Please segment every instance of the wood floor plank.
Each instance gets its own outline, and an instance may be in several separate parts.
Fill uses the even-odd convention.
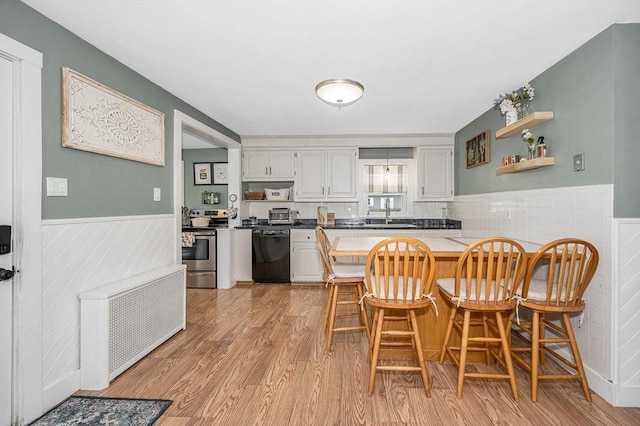
[[[530,379],[523,369],[516,367],[516,371],[520,402],[514,402],[507,380],[466,379],[462,399],[456,398],[457,368],[451,363],[427,362],[432,398],[426,398],[419,372],[378,372],[373,396],[368,395],[369,365],[367,360],[368,346],[365,332],[336,333],[330,352],[326,347],[326,334],[322,328],[328,290],[323,286],[252,285],[226,290],[187,289],[187,329],[179,333],[114,380],[108,388],[100,391],[82,391],[77,394],[119,397],[172,399],[173,403],[156,424],[162,426],[237,425],[503,425],[639,425],[640,408],[614,408],[594,393],[592,403],[586,402],[578,382],[542,382],[539,387],[538,403],[530,402]],[[470,363],[469,369],[481,371],[498,367]],[[384,360],[385,363],[408,363],[402,360]],[[561,369],[551,362],[547,369]]]

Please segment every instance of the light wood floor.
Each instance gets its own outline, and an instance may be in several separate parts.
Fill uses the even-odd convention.
[[[577,382],[541,383],[537,403],[531,403],[528,376],[517,367],[520,402],[514,402],[507,381],[466,380],[462,400],[455,397],[456,369],[452,363],[427,362],[432,389],[432,398],[425,397],[419,373],[378,373],[373,397],[367,395],[368,372],[366,335],[360,334],[336,334],[331,352],[325,349],[326,337],[322,330],[323,313],[328,290],[322,286],[255,285],[237,287],[230,290],[188,289],[187,331],[182,331],[113,381],[109,388],[96,392],[77,392],[84,395],[172,399],[173,403],[156,424],[161,425],[428,425],[640,425],[640,408],[614,408],[597,395],[593,395],[593,403],[587,403]]]

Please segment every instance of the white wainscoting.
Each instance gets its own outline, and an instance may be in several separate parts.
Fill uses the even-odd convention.
[[[44,406],[49,408],[69,396],[71,389],[76,390],[80,388],[79,374],[80,366],[80,302],[77,294],[164,266],[176,263],[176,248],[177,240],[174,214],[162,215],[50,220],[42,221],[42,316],[43,378]]]
[[[640,406],[640,351],[640,219],[615,219],[614,224],[614,248],[615,252],[614,261],[615,278],[614,309],[617,313],[614,323],[616,372],[613,383],[615,387],[613,395],[614,405],[621,406]]]
[[[470,237],[501,235],[541,243],[564,237],[578,237],[592,242],[598,249],[600,256],[599,268],[585,295],[587,306],[581,328],[575,318],[574,327],[591,388],[613,405],[626,406],[640,406],[640,373],[637,366],[640,361],[640,263],[640,224],[637,219],[613,220],[613,185],[586,186],[503,192],[456,196],[449,217],[463,221],[462,235]]]

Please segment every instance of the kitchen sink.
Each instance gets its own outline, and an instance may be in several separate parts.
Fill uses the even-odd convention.
[[[413,229],[417,228],[417,226],[412,224],[392,223],[388,224],[381,223],[379,224],[364,224],[363,226],[364,228],[393,229]]]

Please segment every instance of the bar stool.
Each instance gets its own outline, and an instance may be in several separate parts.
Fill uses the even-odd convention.
[[[447,354],[458,366],[457,398],[461,398],[465,378],[509,379],[515,401],[519,399],[509,347],[509,340],[505,330],[507,322],[517,303],[513,297],[518,286],[523,279],[526,266],[526,253],[521,245],[509,238],[493,237],[479,240],[469,245],[459,258],[456,269],[455,278],[441,278],[436,281],[440,293],[448,304],[452,307],[439,361],[442,364]],[[467,355],[469,351],[484,352],[487,365],[494,356],[507,370],[506,374],[498,373],[466,372]],[[461,346],[454,346],[451,341],[453,327],[461,335]],[[482,336],[470,336],[470,326],[482,326]],[[500,351],[496,354],[489,345],[500,344]],[[471,313],[479,314],[481,318],[472,320]],[[489,314],[493,314],[495,322],[488,321]],[[455,318],[458,312],[463,314],[462,320]]]
[[[512,355],[515,361],[531,373],[531,400],[537,402],[538,384],[539,380],[579,380],[587,402],[592,400],[582,361],[569,316],[583,313],[585,305],[583,296],[597,269],[599,258],[598,250],[590,243],[579,239],[566,238],[549,242],[539,249],[530,260],[525,277],[523,289],[518,295],[519,308],[524,308],[532,314],[531,321],[522,321],[518,318],[509,322],[518,331],[528,334],[532,339],[527,347],[511,347]],[[564,374],[541,374],[539,367],[544,364],[547,353],[570,368],[574,373],[568,372]],[[569,360],[557,351],[557,344],[568,344],[573,361]],[[556,314],[561,316],[560,324],[546,317]],[[530,364],[519,354],[527,352],[530,357]],[[541,272],[544,277],[537,279],[533,276]]]
[[[327,344],[327,349],[331,349],[333,334],[339,332],[365,330],[368,338],[370,334],[368,317],[364,307],[360,302],[364,294],[364,285],[365,265],[338,262],[329,255],[331,244],[323,228],[318,226],[315,230],[316,239],[319,247],[322,260],[324,278],[327,280],[330,290],[325,312],[324,325],[324,330],[328,331]],[[358,324],[336,327],[336,317],[352,317],[358,316]],[[352,306],[351,311],[338,310],[338,306]]]
[[[419,240],[407,237],[396,237],[386,239],[374,246],[367,256],[366,269],[368,273],[366,278],[367,290],[364,301],[374,309],[372,335],[370,342],[370,356],[371,360],[369,388],[369,395],[373,394],[376,372],[381,370],[392,371],[420,371],[426,395],[430,398],[430,389],[427,371],[415,311],[436,304],[430,292],[435,274],[435,257],[427,245]],[[394,347],[405,346],[411,348],[416,366],[400,365],[378,365],[380,346],[390,346]],[[407,330],[385,329],[384,324],[399,321],[406,323]],[[397,339],[410,339],[407,344]],[[397,315],[398,310],[405,315]]]

